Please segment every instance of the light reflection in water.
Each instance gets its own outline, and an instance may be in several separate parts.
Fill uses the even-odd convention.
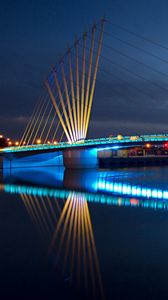
[[[168,210],[168,201],[164,199],[156,199],[145,197],[137,197],[129,195],[124,196],[121,192],[122,196],[116,196],[120,193],[111,193],[107,190],[108,193],[106,193],[104,184],[102,189],[99,189],[98,193],[83,192],[88,202],[92,202],[104,204],[108,205],[123,206],[137,207],[142,208],[161,209]],[[1,190],[10,193],[23,194],[40,197],[52,197],[56,198],[63,199],[69,195],[73,190],[59,189],[31,186],[11,184],[5,184],[1,186]],[[82,192],[74,191],[78,197]],[[164,194],[164,192],[161,193]]]
[[[15,174],[5,177],[5,183],[0,185],[0,188],[6,192],[20,194],[24,204],[31,219],[40,232],[42,236],[46,236],[49,240],[49,248],[48,253],[55,265],[59,266],[67,280],[77,287],[86,291],[88,295],[96,299],[99,294],[103,300],[104,294],[98,258],[88,204],[89,202],[93,202],[107,205],[126,206],[142,208],[161,209],[168,209],[168,188],[157,185],[145,185],[146,181],[142,184],[139,180],[131,182],[130,179],[133,174],[126,172],[87,172],[77,173],[52,170],[48,169],[46,177],[44,177],[45,171],[43,168],[42,183],[40,176],[37,175],[37,171],[31,172],[25,172],[17,170]],[[41,170],[38,170],[39,175]],[[19,182],[22,178],[22,183]]]
[[[92,295],[96,300],[98,294],[103,300],[103,289],[98,259],[94,237],[92,225],[88,205],[86,198],[84,194],[77,194],[74,192],[70,192],[62,211],[54,232],[49,249],[49,253],[55,253],[55,262],[58,263],[61,261],[64,274],[69,274],[70,281],[76,281],[79,288],[83,287],[86,292],[92,291]]]
[[[94,299],[104,299],[104,294],[98,258],[90,215],[88,204],[85,195],[81,193],[69,192],[67,199],[64,199],[60,206],[59,199],[22,193],[20,194],[24,204],[31,219],[35,226],[39,229],[42,236],[49,236],[50,240],[49,250],[48,253],[54,260],[54,264],[60,267],[65,278],[69,280],[72,284],[76,284],[78,288],[86,292],[86,297],[91,297]]]
[[[61,169],[43,168],[42,170],[38,169],[38,170],[31,169],[27,170],[14,169],[10,175],[4,172],[5,186],[5,190],[8,192],[18,193],[20,188],[20,193],[28,193],[40,196],[43,195],[55,196],[64,197],[65,189],[72,190],[89,192],[94,193],[101,192],[116,195],[149,199],[168,200],[168,194],[167,181],[165,186],[160,186],[157,182],[153,184],[152,180],[148,184],[147,177],[150,178],[151,174],[152,173],[143,171],[139,172],[125,171],[81,171],[73,171]],[[19,181],[23,184],[19,187],[12,184]],[[30,191],[23,183],[30,183]],[[144,181],[141,174],[146,174],[145,180]],[[34,183],[38,188],[33,187]],[[11,185],[7,184],[11,182]]]

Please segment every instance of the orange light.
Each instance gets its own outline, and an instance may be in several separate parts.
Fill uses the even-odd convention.
[[[18,146],[19,144],[18,140],[17,142],[16,140],[15,145]]]
[[[118,134],[117,137],[118,140],[122,140],[123,138],[124,137],[120,134]]]
[[[39,139],[35,142],[38,144],[41,144],[41,139]]]
[[[8,145],[12,145],[12,142],[10,141],[9,140]]]
[[[139,200],[134,198],[131,198],[130,201],[131,205],[138,205],[139,204]]]
[[[150,148],[151,146],[148,142],[146,145],[147,148]]]
[[[0,135],[0,138],[3,138],[3,135]]]
[[[132,136],[131,135],[130,140],[134,141],[138,139],[140,137],[138,136]]]
[[[50,141],[47,141],[47,144],[50,144]]]
[[[57,143],[57,141],[54,141],[54,145],[58,144]]]

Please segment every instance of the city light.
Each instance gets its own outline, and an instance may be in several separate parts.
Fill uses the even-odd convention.
[[[120,133],[117,137],[118,140],[122,140],[123,138],[123,137]]]
[[[39,144],[41,144],[42,140],[41,142],[41,139],[37,139],[36,143]]]
[[[151,146],[148,142],[146,145],[146,148],[150,148]]]

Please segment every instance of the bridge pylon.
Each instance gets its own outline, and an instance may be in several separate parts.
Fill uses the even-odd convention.
[[[99,24],[96,24],[92,27],[91,32],[85,32],[81,39],[75,41],[73,47],[69,48],[66,54],[60,63],[60,69],[54,68],[47,79],[44,82],[60,123],[67,139],[71,143],[83,140],[85,139],[87,135],[93,100],[97,75],[100,56],[102,44],[104,25],[105,20],[103,18]],[[95,43],[96,33],[98,30],[98,43]],[[97,31],[97,26],[99,27]]]

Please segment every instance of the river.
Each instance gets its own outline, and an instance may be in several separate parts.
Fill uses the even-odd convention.
[[[167,283],[168,269],[168,167],[154,167],[107,170],[74,171],[48,167],[50,168],[35,168],[6,170],[1,174],[0,221],[0,282],[1,292],[5,295],[4,299],[8,296],[19,299],[168,299],[168,287]]]

